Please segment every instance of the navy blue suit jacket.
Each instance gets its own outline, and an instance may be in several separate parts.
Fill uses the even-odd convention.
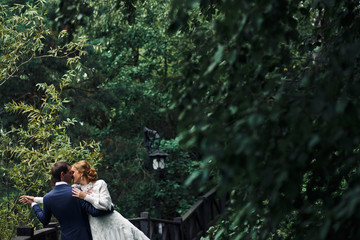
[[[54,186],[54,189],[44,196],[43,201],[43,211],[38,205],[34,205],[33,208],[38,219],[45,225],[49,223],[52,215],[54,215],[59,221],[61,229],[61,240],[91,240],[92,238],[87,214],[90,214],[95,217],[105,215],[112,211],[104,211],[95,209],[91,204],[81,199],[72,196],[72,187],[65,184]]]

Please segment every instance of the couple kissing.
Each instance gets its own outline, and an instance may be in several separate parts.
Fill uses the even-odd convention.
[[[149,240],[149,238],[118,212],[114,210],[110,194],[105,181],[98,178],[97,172],[87,161],[83,160],[71,165],[65,162],[58,162],[53,165],[51,172],[55,185],[53,189],[43,197],[25,196],[21,196],[19,201],[31,205],[37,217],[42,224],[47,225],[50,221],[52,215],[58,220],[61,228],[61,240],[73,240],[77,239],[86,240],[117,240],[121,239],[132,240]],[[80,187],[74,187],[70,186],[72,181]],[[43,205],[43,209],[40,208],[39,203]]]

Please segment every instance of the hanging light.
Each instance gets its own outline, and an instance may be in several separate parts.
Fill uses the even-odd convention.
[[[157,150],[150,154],[149,153],[149,157],[152,162],[152,166],[154,170],[161,170],[165,169],[165,164],[166,158],[168,155],[167,153]]]

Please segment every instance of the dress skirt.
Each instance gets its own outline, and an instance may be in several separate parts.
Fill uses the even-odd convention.
[[[89,221],[91,229],[93,240],[149,240],[149,238],[129,221],[118,212],[114,210],[114,212],[110,214],[103,216],[99,217],[95,217],[89,216]]]

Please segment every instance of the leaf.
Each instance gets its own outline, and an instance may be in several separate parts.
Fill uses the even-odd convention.
[[[217,50],[215,54],[212,59],[211,63],[207,69],[204,74],[205,76],[212,72],[219,63],[221,62],[223,54],[224,48],[224,46],[220,44],[218,44]]]

